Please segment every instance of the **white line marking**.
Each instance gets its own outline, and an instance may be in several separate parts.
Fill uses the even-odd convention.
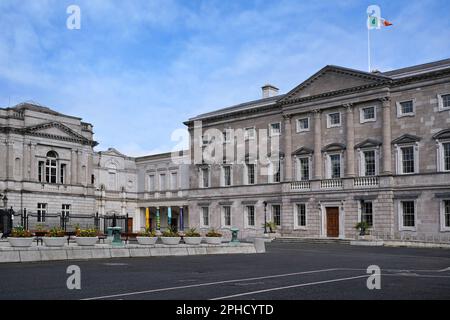
[[[369,277],[369,275],[363,275],[359,276],[344,278],[329,280],[314,282],[287,286],[267,289],[248,292],[242,293],[221,297],[210,299],[213,300],[220,300],[252,295],[269,292],[289,289],[303,287],[323,284],[330,283],[347,281],[356,279],[365,278]]]
[[[302,272],[284,274],[267,276],[250,278],[230,280],[221,281],[205,283],[189,285],[164,288],[133,292],[118,294],[95,297],[82,299],[83,300],[90,300],[105,299],[136,295],[150,293],[182,289],[198,287],[207,286],[230,283],[258,280],[276,278],[286,277],[300,275],[318,273],[328,272],[333,271],[339,271],[339,269],[332,269],[315,270]]]

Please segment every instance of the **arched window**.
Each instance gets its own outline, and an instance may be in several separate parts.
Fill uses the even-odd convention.
[[[58,154],[54,151],[50,151],[47,153],[47,157],[45,167],[45,172],[46,182],[49,183],[57,183],[57,162]]]

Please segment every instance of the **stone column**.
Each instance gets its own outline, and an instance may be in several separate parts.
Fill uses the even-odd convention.
[[[77,150],[73,149],[72,148],[71,155],[71,184],[76,184],[78,183],[77,176],[77,169],[78,161]]]
[[[355,143],[354,130],[354,112],[352,104],[347,104],[343,106],[346,108],[346,141],[347,151],[346,174],[347,177],[355,177],[355,156],[354,147]]]
[[[36,144],[34,143],[30,143],[30,164],[29,162],[30,168],[30,180],[33,181],[37,181],[38,179],[37,175],[38,161],[36,161]]]
[[[8,141],[7,144],[7,178],[8,180],[12,180],[14,177],[14,142],[12,141]]]
[[[0,178],[2,179],[6,179],[7,175],[7,149],[6,142],[7,141],[3,140],[1,141],[0,142]],[[1,206],[2,206],[1,202],[0,205]]]
[[[285,115],[284,118],[285,133],[284,138],[284,142],[285,164],[285,181],[289,182],[292,181],[293,176],[292,173],[292,156],[291,158],[292,150],[292,130],[291,115]]]
[[[23,150],[22,169],[22,180],[26,181],[29,180],[29,170],[28,172],[29,164],[29,143],[28,141],[24,141],[23,144]]]
[[[382,149],[383,155],[383,164],[382,175],[391,175],[392,173],[391,143],[392,139],[391,132],[391,102],[389,97],[381,99],[382,105],[383,121],[382,126],[383,144]]]
[[[86,185],[92,185],[92,181],[93,167],[93,155],[90,151],[87,158],[87,178]]]
[[[323,179],[322,178],[322,139],[321,135],[322,133],[321,114],[321,110],[315,110],[314,113],[314,179],[319,180]]]

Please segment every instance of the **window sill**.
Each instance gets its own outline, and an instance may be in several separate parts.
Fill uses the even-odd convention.
[[[366,119],[368,120],[364,120],[360,121],[360,124],[369,123],[374,123],[378,121],[375,119]]]
[[[400,231],[404,231],[415,232],[417,231],[416,227],[402,227],[398,230]]]
[[[306,231],[309,229],[306,227],[294,227],[294,231]]]
[[[296,133],[299,134],[303,133],[310,132],[310,129],[305,129],[303,130],[297,130]]]
[[[409,117],[413,117],[417,114],[413,113],[410,113],[406,114],[401,114],[397,115],[397,118]]]

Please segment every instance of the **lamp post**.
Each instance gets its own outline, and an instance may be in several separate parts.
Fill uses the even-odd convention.
[[[264,206],[264,234],[267,234],[267,202],[265,201],[263,202]]]
[[[8,199],[6,195],[6,194],[4,195],[2,200],[3,200],[4,209],[7,210],[8,206]]]

